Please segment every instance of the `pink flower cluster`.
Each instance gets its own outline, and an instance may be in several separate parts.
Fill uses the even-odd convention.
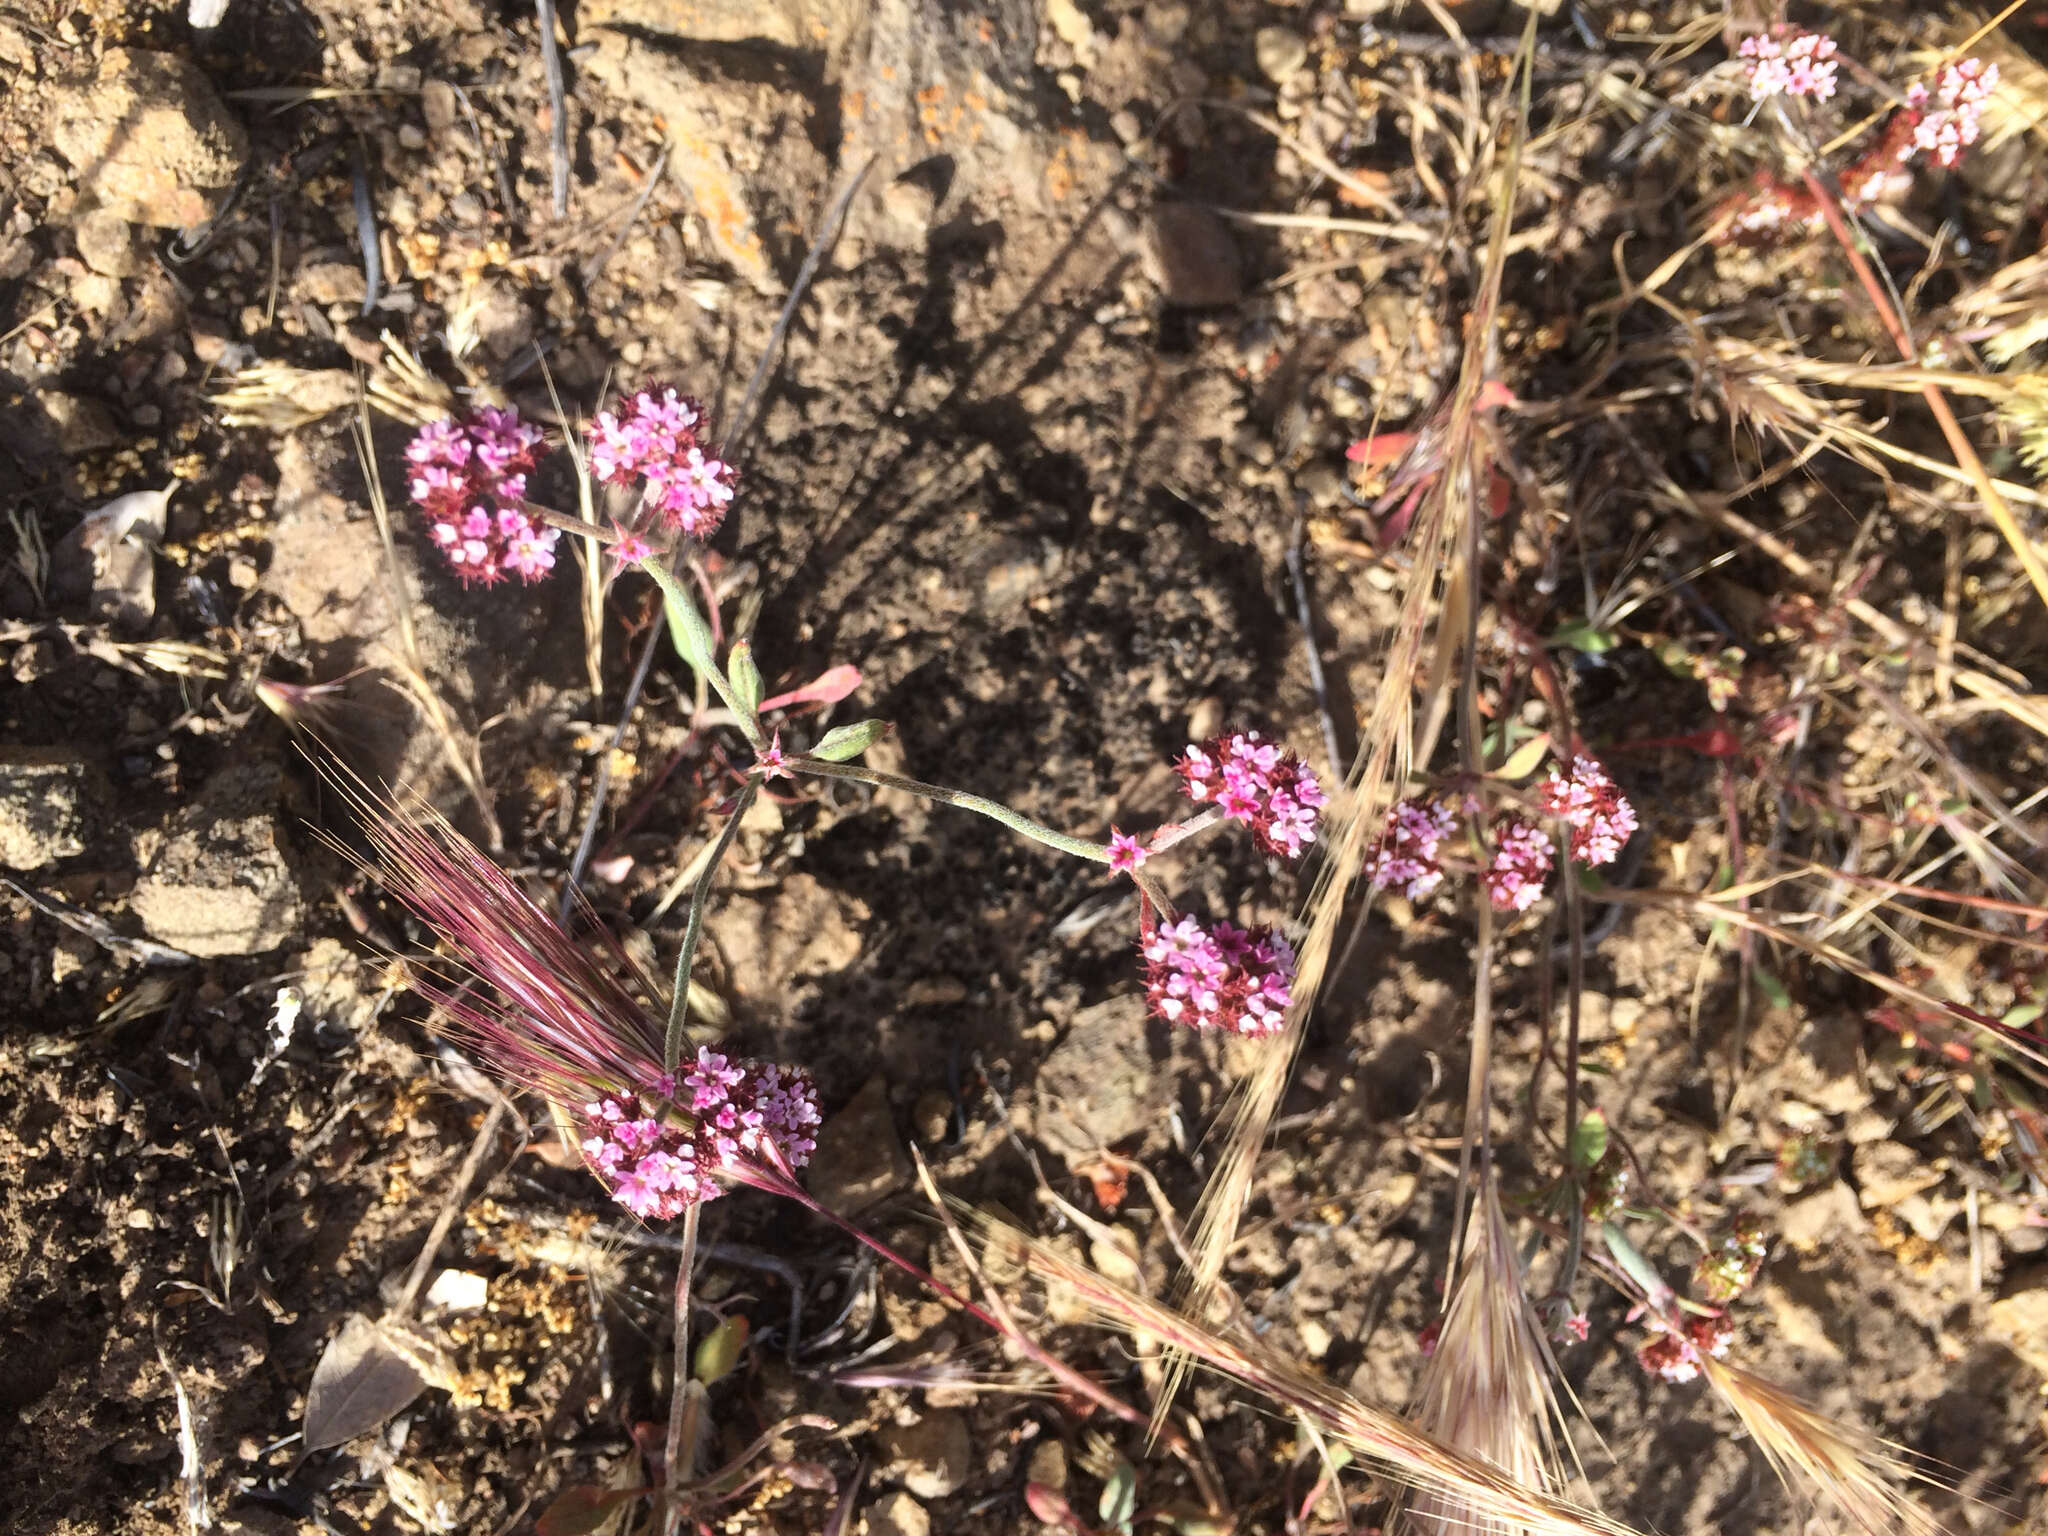
[[[1638,827],[1636,812],[1603,769],[1595,760],[1582,755],[1574,757],[1568,775],[1554,769],[1535,789],[1542,808],[1565,821],[1571,830],[1571,857],[1593,867],[1613,862]]]
[[[522,510],[527,478],[545,449],[540,428],[521,420],[516,409],[483,408],[462,419],[447,418],[421,428],[407,448],[410,495],[427,519],[432,539],[464,582],[493,585],[512,573],[528,583],[540,580],[553,569],[559,531],[532,519]]]
[[[1316,778],[1299,757],[1252,732],[1240,732],[1191,746],[1175,765],[1190,800],[1214,803],[1229,818],[1247,823],[1263,852],[1296,859],[1314,839],[1320,811],[1327,799]]]
[[[589,465],[596,478],[607,484],[626,484],[637,478],[645,480],[646,500],[668,527],[700,540],[709,538],[716,531],[733,496],[733,472],[729,464],[706,452],[697,432],[703,417],[696,402],[670,388],[650,386],[627,397],[618,412],[600,412],[590,426]]]
[[[1495,832],[1493,857],[1480,878],[1496,910],[1527,911],[1542,895],[1554,862],[1554,847],[1548,834],[1533,824],[1518,819],[1507,822]]]
[[[1699,1377],[1702,1357],[1724,1358],[1734,1335],[1733,1323],[1724,1315],[1687,1317],[1681,1332],[1659,1331],[1636,1352],[1639,1364],[1648,1372],[1674,1384],[1689,1382]]]
[[[1940,106],[1927,111],[1930,94],[1924,85],[1916,83],[1906,92],[1909,108],[1922,114],[1915,126],[1911,145],[1900,155],[1903,160],[1916,151],[1929,154],[1943,167],[1953,166],[1966,148],[1979,138],[1982,109],[1999,83],[1998,65],[1971,58],[1946,66],[1941,72],[1934,95]]]
[[[1779,95],[1827,100],[1836,93],[1836,43],[1824,35],[1798,30],[1779,24],[1766,33],[1745,37],[1739,48],[1751,97],[1758,103]]]
[[[1149,1010],[1163,1019],[1201,1029],[1218,1028],[1246,1036],[1265,1036],[1280,1032],[1290,1000],[1296,955],[1287,941],[1270,928],[1240,929],[1224,920],[1207,929],[1192,916],[1183,916],[1178,922],[1156,926],[1142,940]]]
[[[644,1220],[667,1219],[722,1193],[716,1176],[737,1171],[750,1161],[794,1170],[806,1164],[815,1148],[814,1132],[821,1119],[814,1086],[806,1071],[751,1061],[738,1063],[702,1048],[680,1084],[664,1074],[647,1083],[643,1095],[609,1094],[582,1105],[583,1149],[588,1164],[622,1205]],[[688,1125],[646,1111],[645,1099],[664,1100],[689,1116]]]
[[[1440,846],[1454,828],[1452,812],[1440,804],[1412,798],[1400,801],[1390,809],[1384,830],[1365,860],[1364,870],[1373,889],[1398,888],[1410,901],[1421,900],[1435,891],[1445,878],[1439,855]]]

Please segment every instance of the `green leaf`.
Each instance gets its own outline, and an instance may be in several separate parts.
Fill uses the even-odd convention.
[[[2003,1015],[2002,1022],[2012,1028],[2023,1028],[2035,1022],[2043,1014],[2043,1005],[2034,1001],[2015,1005]]]
[[[711,632],[694,596],[685,589],[679,579],[657,558],[640,563],[640,568],[655,580],[662,592],[669,625],[678,654],[701,674],[711,675],[714,670],[713,643]]]
[[[742,713],[749,717],[757,717],[763,693],[762,677],[752,657],[750,642],[739,639],[731,648],[728,659],[727,673],[734,697]]]
[[[1614,649],[1618,641],[1611,632],[1582,619],[1568,621],[1560,625],[1549,638],[1548,645],[1580,652],[1589,655],[1602,655]]]
[[[1137,1497],[1137,1475],[1133,1465],[1118,1455],[1105,1483],[1098,1506],[1098,1516],[1104,1524],[1118,1530],[1128,1530],[1136,1509]]]
[[[1769,1002],[1777,1008],[1789,1008],[1792,1004],[1792,998],[1782,982],[1770,971],[1760,965],[1751,967],[1754,980]]]
[[[1581,1173],[1591,1170],[1605,1156],[1609,1138],[1609,1124],[1603,1110],[1596,1108],[1584,1113],[1572,1133],[1569,1146],[1570,1167]]]
[[[841,762],[858,758],[892,728],[889,722],[871,719],[833,728],[812,750],[809,755],[826,761]]]
[[[698,1343],[694,1355],[692,1374],[696,1380],[708,1386],[716,1382],[735,1368],[743,1354],[750,1332],[749,1319],[743,1314],[736,1313],[727,1317]]]
[[[1539,732],[1512,752],[1509,756],[1491,775],[1505,781],[1517,781],[1534,773],[1541,764],[1550,747],[1549,733]]]

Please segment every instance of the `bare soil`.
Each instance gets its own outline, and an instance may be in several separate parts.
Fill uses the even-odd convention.
[[[1495,101],[1521,11],[1469,5],[1470,79],[1420,6],[1379,12],[1380,42],[1332,5],[1133,3],[848,8],[655,4],[568,13],[570,212],[551,211],[547,96],[534,14],[518,7],[237,0],[208,35],[159,4],[103,0],[0,14],[14,80],[0,90],[0,502],[50,550],[113,495],[175,485],[143,622],[124,625],[16,568],[0,575],[0,753],[50,748],[78,767],[79,835],[0,897],[0,1528],[26,1536],[182,1531],[193,1486],[223,1529],[522,1531],[565,1485],[638,1478],[636,1444],[664,1414],[672,1255],[558,1153],[544,1114],[496,1147],[438,1262],[486,1278],[489,1309],[438,1320],[460,1374],[369,1438],[303,1459],[294,1440],[319,1354],[350,1312],[379,1312],[442,1207],[490,1099],[435,1041],[391,960],[418,939],[347,857],[349,817],[253,685],[347,681],[329,724],[353,762],[407,780],[481,839],[489,829],[394,683],[397,618],[346,409],[277,430],[224,424],[216,393],[239,365],[370,369],[388,332],[445,383],[495,392],[542,420],[592,409],[607,382],[671,379],[731,419],[834,190],[878,156],[790,327],[715,555],[775,690],[851,662],[863,685],[837,716],[895,722],[878,762],[1091,834],[1175,817],[1171,756],[1226,721],[1267,728],[1321,764],[1325,737],[1287,552],[1299,540],[1338,749],[1351,754],[1408,568],[1375,550],[1342,453],[1370,422],[1416,427],[1454,375],[1487,190],[1471,186],[1419,243],[1250,224],[1146,225],[1159,202],[1378,220],[1237,109],[1276,110],[1259,29],[1285,26],[1307,50],[1278,88],[1283,117],[1408,208],[1460,167],[1392,92]],[[1630,908],[1588,955],[1584,1009],[1590,1081],[1655,1199],[1710,1229],[1735,1209],[1763,1219],[1774,1251],[1739,1319],[1738,1359],[1961,1484],[1925,1498],[1953,1531],[2017,1529],[2042,1519],[2040,1205],[1957,1120],[1926,1124],[1921,1057],[1869,1022],[1872,990],[1786,958],[1781,999],[1744,984],[1731,939],[1671,910]],[[1184,1217],[1215,1160],[1214,1128],[1249,1055],[1144,1017],[1128,887],[945,809],[842,785],[755,811],[712,919],[703,971],[740,1050],[813,1068],[847,1166],[817,1168],[881,1232],[954,1274],[899,1147],[917,1144],[945,1189],[1062,1231],[1035,1196],[1030,1151],[1067,1198],[1100,1211],[1088,1153],[1103,1142],[1145,1164]],[[1779,451],[1691,403],[1678,368],[1607,354],[1645,335],[1591,316],[1617,293],[1615,239],[1638,277],[1683,244],[1735,168],[1631,150],[1597,82],[1656,77],[1648,44],[1579,36],[1677,31],[1700,6],[1567,6],[1542,32],[1536,157],[1509,269],[1501,374],[1524,403],[1658,385],[1625,420],[1506,425],[1535,502],[1496,526],[1502,619],[1548,635],[1607,590],[1650,593],[1619,649],[1560,655],[1582,724],[1645,816],[1640,886],[1703,888],[1727,857],[1726,795],[1740,797],[1754,844],[1841,859],[1840,831],[1697,751],[1626,744],[1702,731],[1722,719],[1652,646],[1723,627],[1784,675],[1826,643],[1767,617],[1792,590],[1780,568],[1676,514],[1650,492],[1655,473],[1724,494]],[[1365,916],[1313,1024],[1227,1277],[1266,1336],[1377,1402],[1410,1399],[1449,1244],[1472,989],[1469,921],[1392,902]],[[1013,1372],[998,1347],[813,1221],[742,1192],[708,1208],[702,1297],[754,1325],[744,1365],[711,1393],[721,1454],[798,1408],[845,1426],[795,1441],[829,1486],[773,1485],[726,1530],[817,1531],[865,1457],[864,1512],[909,1486],[938,1528],[1016,1532],[1034,1451],[1066,1447],[1076,1507],[1093,1507],[1077,1405],[960,1384]],[[477,749],[508,865],[550,904],[566,873],[650,611],[631,585],[612,606],[594,698],[571,563],[539,589],[463,590],[395,510],[399,561],[428,675]],[[193,62],[248,132],[251,180],[201,255],[173,262],[174,230],[133,227],[133,270],[110,277],[80,255],[92,195],[42,127],[112,47],[167,50]],[[1803,1511],[1707,1390],[1646,1377],[1622,1303],[1603,1295],[1587,1343],[1560,1350],[1593,1491],[1617,1520],[1668,1533],[1793,1531]],[[592,903],[658,975],[674,960],[684,907],[653,915],[734,782],[729,759],[688,734],[683,670],[663,656],[615,754]],[[1902,513],[1873,475],[1826,457],[1743,502],[1883,610],[1937,615],[1962,511],[1930,494]],[[1536,918],[1502,946],[1494,1127],[1511,1196],[1554,1167],[1561,1080],[1542,1060],[1564,974]],[[1287,1529],[1319,1472],[1290,1422],[1205,1382],[1189,1397],[1244,1531]],[[1686,306],[1837,319],[1840,279],[1709,251],[1674,289]],[[1177,859],[1172,884],[1189,906],[1277,922],[1307,886],[1223,836]],[[2039,228],[2039,175],[2001,161],[1949,194],[1964,228]],[[1996,784],[2038,783],[2039,739],[1981,714],[1947,729],[1957,755]],[[1831,779],[1886,750],[1886,731],[1830,695],[1801,767]],[[1970,638],[2038,679],[2044,633],[2023,587]],[[1140,1400],[1151,1369],[1100,1333],[1062,1327],[1057,1347]],[[1115,1211],[1148,1285],[1167,1286],[1173,1254],[1149,1193]],[[970,1453],[935,1493],[910,1430],[959,1418]],[[1151,1505],[1190,1495],[1177,1466],[1118,1434]],[[357,183],[375,210],[383,294],[365,316]],[[1824,1147],[1827,1171],[1794,1188],[1770,1169],[1791,1135]],[[292,1043],[258,1075],[280,986],[307,1000]],[[1969,543],[1963,562],[1993,595],[2016,582],[2002,549]],[[395,496],[406,425],[374,417],[375,458]],[[977,107],[931,90],[968,70],[995,81]],[[645,180],[707,142],[731,164]],[[143,920],[197,959],[150,964]],[[855,1361],[905,1374],[896,1386],[835,1382]],[[181,1472],[180,1389],[201,1463]],[[574,496],[559,454],[542,489]],[[1807,337],[1846,356],[1872,337]],[[482,337],[459,365],[450,324]],[[1918,415],[1899,437],[1940,451]]]

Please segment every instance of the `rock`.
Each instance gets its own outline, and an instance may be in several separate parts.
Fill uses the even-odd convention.
[[[1150,210],[1140,232],[1139,256],[1145,271],[1170,306],[1205,308],[1233,304],[1241,297],[1243,281],[1241,258],[1233,238],[1218,215],[1191,203],[1162,203]]]
[[[807,231],[827,194],[827,163],[810,138],[811,102],[799,80],[764,63],[759,74],[744,78],[724,73],[708,58],[680,56],[619,32],[599,32],[582,68],[614,91],[660,115],[669,127],[669,169],[693,204],[715,254],[753,285],[767,291],[778,287],[777,262],[793,268]]]
[[[1835,1180],[1820,1192],[1786,1203],[1781,1220],[1780,1233],[1787,1246],[1798,1252],[1810,1253],[1866,1227],[1854,1193],[1845,1181]]]
[[[116,212],[103,208],[93,210],[80,218],[74,229],[74,240],[81,258],[94,272],[118,279],[134,275],[138,267],[130,222]]]
[[[886,1496],[873,1506],[867,1514],[867,1530],[870,1536],[929,1536],[931,1525],[929,1514],[909,1493],[898,1491]]]
[[[151,226],[182,228],[202,223],[218,212],[248,155],[248,138],[238,121],[227,111],[205,75],[191,62],[168,53],[115,47],[104,54],[94,75],[61,81],[54,90],[49,129],[52,145],[78,170],[82,182],[108,213]]]
[[[819,1132],[807,1182],[813,1195],[831,1211],[847,1217],[910,1185],[914,1172],[894,1126],[884,1077],[872,1076],[850,1103],[828,1117]]]
[[[875,158],[867,189],[848,212],[847,238],[883,246],[902,242],[905,226],[886,206],[882,189],[920,163],[942,170],[943,195],[933,218],[941,223],[966,215],[989,220],[1057,214],[1063,206],[1079,212],[1122,167],[1121,151],[1083,136],[1054,134],[1049,124],[1064,120],[1037,65],[1045,0],[981,0],[967,8],[942,0],[870,0],[835,69],[843,134],[838,164],[850,168]]]
[[[1034,1449],[1027,1463],[1026,1483],[1036,1483],[1055,1492],[1065,1492],[1068,1482],[1068,1468],[1066,1452],[1062,1443],[1056,1439],[1046,1439]]]
[[[684,40],[719,43],[764,43],[791,50],[836,55],[845,46],[861,11],[857,0],[583,0],[576,11],[579,29],[598,27],[630,28]]]
[[[63,748],[0,747],[0,865],[19,870],[35,870],[85,851],[89,822],[87,813],[94,786],[94,772],[85,760]]]
[[[1874,1096],[1866,1079],[1859,1044],[1860,1028],[1852,1017],[1844,1015],[1815,1018],[1806,1024],[1781,1062],[1775,1087],[1784,1094],[1804,1100],[1831,1115],[1850,1115],[1871,1105]]]
[[[1927,1165],[1923,1158],[1911,1148],[1892,1140],[1858,1145],[1853,1150],[1851,1160],[1861,1206],[1864,1210],[1889,1209],[1941,1182],[1943,1174]]]
[[[144,630],[155,616],[154,551],[165,535],[168,506],[177,482],[159,491],[130,492],[92,511],[60,539],[51,551],[51,593],[61,603],[86,602],[90,616],[130,632]]]
[[[1156,1061],[1150,1047],[1148,1018],[1143,997],[1133,994],[1077,1011],[1067,1037],[1047,1057],[1038,1072],[1035,1089],[1035,1135],[1053,1150],[1073,1162],[1162,1122],[1171,1104],[1172,1080],[1167,1063]]]
[[[928,1090],[918,1096],[912,1112],[912,1123],[919,1140],[930,1146],[943,1141],[951,1130],[953,1115],[953,1102],[949,1094],[936,1090]]]
[[[1990,1304],[1986,1322],[1986,1335],[1995,1342],[2002,1343],[2038,1374],[2048,1378],[2048,1276],[2036,1268],[2023,1278],[2034,1283],[2018,1286]]]
[[[881,1446],[880,1480],[900,1483],[911,1493],[923,1499],[944,1498],[966,1485],[971,1467],[971,1444],[965,1415],[955,1411],[928,1412],[914,1424],[885,1426],[876,1434]]]
[[[1267,26],[1259,29],[1255,39],[1255,55],[1260,71],[1275,84],[1284,84],[1303,68],[1308,58],[1308,44],[1301,35],[1286,27]]]
[[[866,905],[831,889],[811,875],[796,872],[765,893],[738,893],[707,918],[706,933],[728,963],[732,989],[741,997],[776,1006],[789,1000],[799,982],[845,969],[860,955],[859,927],[869,916]]]
[[[58,452],[69,458],[118,446],[122,435],[108,406],[97,399],[54,390],[42,390],[35,393],[35,402],[47,419]]]
[[[131,905],[150,936],[199,956],[256,954],[275,948],[295,935],[304,912],[299,880],[276,833],[281,774],[275,762],[245,762],[223,769],[204,785],[194,802],[172,820],[157,856],[131,896]]]
[[[366,279],[362,267],[358,263],[343,261],[309,263],[299,270],[297,285],[300,292],[310,301],[323,306],[337,303],[360,305],[366,294]]]

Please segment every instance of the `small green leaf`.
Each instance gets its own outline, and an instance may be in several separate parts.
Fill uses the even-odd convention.
[[[752,657],[750,642],[740,639],[733,644],[728,657],[727,674],[736,701],[741,712],[750,717],[757,716],[763,694],[762,677]]]
[[[2029,1002],[2015,1005],[2003,1015],[2002,1022],[2012,1028],[2023,1028],[2035,1022],[2043,1013],[2042,1003]]]
[[[1098,1507],[1098,1516],[1104,1524],[1118,1530],[1128,1530],[1137,1504],[1137,1474],[1132,1465],[1119,1455],[1105,1482]]]
[[[1492,776],[1505,781],[1518,781],[1534,773],[1541,764],[1550,747],[1549,733],[1539,732],[1512,752],[1510,756],[1494,771]]]
[[[714,671],[713,641],[709,627],[694,598],[658,558],[641,563],[640,569],[653,578],[662,591],[669,625],[678,654],[701,674],[710,674]]]
[[[1602,1110],[1595,1108],[1583,1115],[1571,1135],[1569,1149],[1570,1165],[1575,1171],[1583,1173],[1590,1170],[1599,1163],[1606,1153],[1609,1137],[1608,1119]]]
[[[1582,619],[1568,621],[1560,625],[1549,638],[1547,644],[1589,655],[1602,655],[1614,649],[1618,641],[1611,632]]]
[[[743,1354],[750,1332],[749,1319],[743,1314],[736,1313],[726,1318],[699,1342],[695,1351],[692,1374],[696,1380],[708,1386],[716,1382],[734,1369]]]
[[[833,728],[812,750],[810,755],[826,761],[841,762],[858,758],[892,728],[889,722],[871,719]]]
[[[1790,1008],[1792,999],[1782,982],[1770,971],[1759,964],[1751,968],[1754,980],[1769,1002],[1776,1008]]]

